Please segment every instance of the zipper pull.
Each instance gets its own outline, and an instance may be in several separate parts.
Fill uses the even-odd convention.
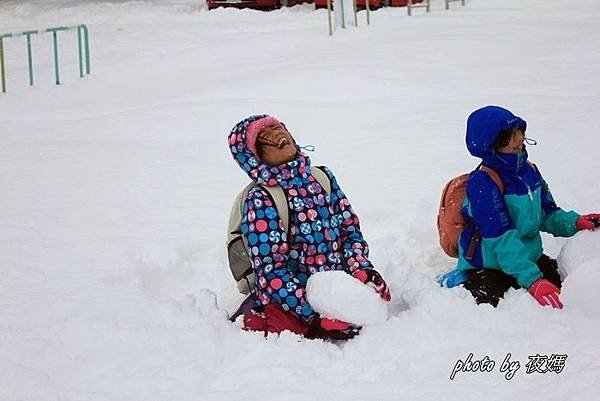
[[[306,145],[304,146],[299,146],[300,149],[305,150],[309,152],[314,152],[316,149],[317,148],[313,145]]]

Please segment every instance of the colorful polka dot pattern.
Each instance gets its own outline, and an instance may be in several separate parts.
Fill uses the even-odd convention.
[[[310,159],[299,150],[296,158],[283,166],[269,166],[258,161],[245,145],[245,129],[252,121],[265,116],[253,116],[236,125],[229,136],[230,149],[234,158],[253,180],[262,185],[281,185],[287,197],[290,214],[289,239],[273,202],[266,191],[260,187],[255,187],[249,192],[244,204],[241,230],[246,239],[256,274],[257,304],[280,303],[284,310],[293,312],[306,321],[314,317],[314,312],[306,300],[305,287],[309,276],[317,271],[344,270],[351,273],[358,269],[371,269],[372,265],[368,259],[368,247],[360,230],[359,220],[331,172],[324,168],[331,181],[331,194],[327,193],[311,174]]]

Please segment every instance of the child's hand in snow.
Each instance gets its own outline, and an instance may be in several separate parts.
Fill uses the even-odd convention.
[[[386,283],[380,274],[376,270],[372,269],[366,269],[364,270],[357,270],[352,274],[355,278],[364,283],[374,288],[377,293],[386,301],[391,301],[391,295]]]
[[[540,305],[545,306],[552,306],[553,308],[557,308],[562,309],[563,305],[559,298],[560,289],[546,279],[539,279],[532,284],[529,289],[530,294],[537,300]]]

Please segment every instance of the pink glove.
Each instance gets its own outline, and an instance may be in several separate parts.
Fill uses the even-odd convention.
[[[600,227],[600,214],[589,214],[587,215],[581,215],[576,222],[576,226],[579,231],[584,230],[594,230]]]
[[[372,269],[360,270],[361,269],[354,271],[353,276],[360,281],[374,288],[377,293],[386,301],[391,301],[391,295],[386,283],[380,274],[376,271]]]
[[[563,305],[559,298],[560,290],[556,286],[546,279],[543,278],[536,281],[529,287],[529,291],[531,295],[535,298],[540,305],[545,306],[549,305],[555,308],[563,309]]]

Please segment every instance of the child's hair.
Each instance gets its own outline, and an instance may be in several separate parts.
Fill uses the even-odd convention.
[[[256,147],[256,155],[259,160],[263,160],[264,150],[264,149],[263,145],[259,142],[257,140]]]
[[[494,149],[502,148],[503,147],[508,145],[509,144],[512,137],[517,131],[522,131],[524,135],[524,130],[521,126],[516,126],[509,130],[504,130],[499,133],[494,144]]]
[[[508,145],[509,144],[514,131],[512,130],[502,130],[498,135],[495,141],[494,145],[494,149],[496,149],[504,147]]]

